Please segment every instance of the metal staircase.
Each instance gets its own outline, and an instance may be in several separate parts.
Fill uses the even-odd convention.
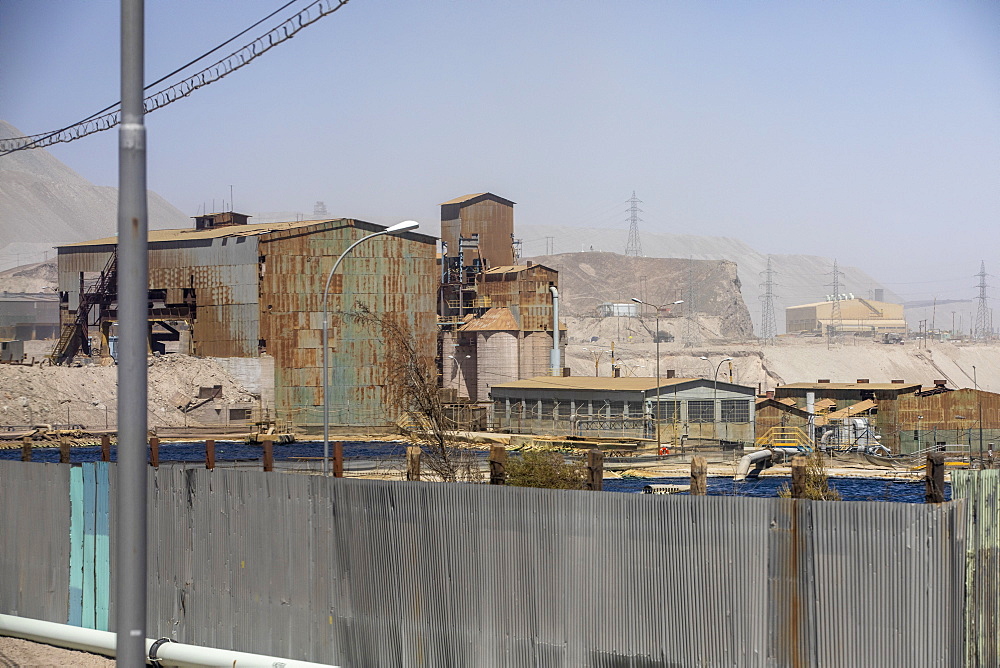
[[[90,311],[92,306],[103,301],[110,301],[117,291],[117,249],[116,247],[99,279],[81,294],[78,307],[73,322],[63,324],[60,338],[49,357],[53,364],[65,364],[72,360],[81,348],[86,356],[91,354],[88,330]]]

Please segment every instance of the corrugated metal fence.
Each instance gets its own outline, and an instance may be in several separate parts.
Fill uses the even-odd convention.
[[[350,666],[761,666],[962,666],[967,636],[963,618],[982,614],[985,599],[969,610],[963,600],[966,569],[984,568],[984,561],[966,560],[966,501],[930,505],[866,502],[818,502],[727,497],[694,497],[537,490],[476,485],[363,481],[226,469],[208,470],[165,466],[150,472],[150,601],[148,634],[191,643]],[[3,511],[0,551],[0,611],[59,621],[67,621],[70,511],[68,466],[0,462],[0,501]]]

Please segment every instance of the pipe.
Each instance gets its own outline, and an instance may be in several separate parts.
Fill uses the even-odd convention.
[[[116,633],[8,615],[0,614],[0,635],[16,637],[51,645],[109,656],[116,656]],[[286,668],[331,668],[329,664],[322,664],[229,650],[202,647],[174,642],[164,642],[156,647],[155,657],[160,666],[197,667],[209,666],[258,667],[282,666]],[[160,641],[146,638],[144,642],[144,658],[148,657],[151,647]]]
[[[762,449],[746,455],[739,460],[737,471],[733,481],[743,481],[749,476],[751,464],[759,462],[758,466],[762,467],[765,460],[769,460],[773,454],[771,450],[767,449]]]
[[[806,410],[808,414],[808,420],[807,435],[810,443],[810,447],[814,447],[815,443],[815,392],[806,392]]]
[[[557,287],[550,285],[549,289],[552,295],[553,301],[553,347],[550,356],[551,376],[562,376],[559,343],[559,316],[558,303],[559,295]]]

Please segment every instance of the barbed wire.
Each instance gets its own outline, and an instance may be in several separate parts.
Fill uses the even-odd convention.
[[[200,88],[215,82],[243,67],[273,48],[289,39],[306,27],[335,12],[346,4],[349,0],[317,0],[308,6],[244,46],[196,73],[176,83],[170,85],[144,98],[144,111],[148,114],[189,95]],[[60,143],[67,143],[117,126],[120,121],[120,101],[80,122],[54,132],[4,139],[0,140],[0,157],[18,151],[45,147]]]

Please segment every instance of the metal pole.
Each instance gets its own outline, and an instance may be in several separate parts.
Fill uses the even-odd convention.
[[[659,321],[660,307],[656,306],[655,329],[654,334],[656,350],[656,373],[657,389],[656,412],[657,452],[659,454],[662,445],[661,438],[661,402],[660,373],[660,349],[659,328]]]
[[[419,226],[415,221],[404,221],[381,231],[363,237],[352,244],[339,256],[327,277],[324,289],[323,298],[323,373],[322,381],[323,389],[324,444],[323,465],[323,474],[328,476],[330,467],[329,454],[329,395],[328,391],[329,379],[329,343],[328,339],[329,325],[329,313],[328,304],[329,288],[333,277],[342,260],[356,247],[363,242],[380,235],[400,233],[414,229]]]
[[[145,666],[146,580],[147,530],[146,518],[147,360],[147,292],[148,288],[146,171],[145,130],[143,123],[144,55],[144,0],[121,0],[121,89],[122,111],[119,135],[118,281],[119,309],[118,417],[116,589],[117,666]]]

